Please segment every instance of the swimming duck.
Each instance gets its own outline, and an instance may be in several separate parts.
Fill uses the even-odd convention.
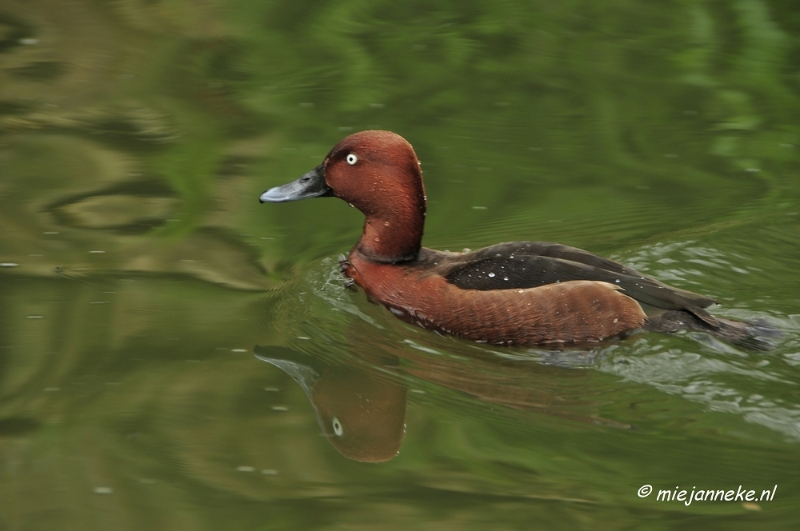
[[[267,190],[260,197],[260,202],[282,202],[334,195],[360,210],[366,218],[362,236],[342,265],[343,274],[363,289],[369,298],[385,306],[396,316],[425,328],[479,342],[500,345],[551,345],[591,343],[627,334],[639,329],[673,332],[685,329],[704,331],[729,342],[757,348],[762,345],[754,330],[758,325],[717,318],[704,309],[715,303],[714,299],[664,284],[618,263],[567,245],[543,242],[520,242],[502,243],[472,252],[455,253],[424,248],[421,244],[426,212],[426,200],[420,164],[411,145],[401,136],[389,131],[370,130],[352,134],[338,143],[320,165],[293,182]]]

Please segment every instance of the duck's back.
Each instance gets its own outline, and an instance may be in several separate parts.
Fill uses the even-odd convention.
[[[667,285],[616,262],[598,256],[583,250],[560,244],[545,242],[512,242],[494,245],[474,252],[451,255],[451,259],[441,262],[449,265],[440,271],[449,282],[463,289],[488,290],[523,289],[576,280],[589,280],[609,283],[619,288],[628,296],[638,301],[649,315],[656,315],[667,310],[683,310],[694,314],[714,325],[717,320],[703,309],[715,303],[711,298]],[[425,253],[421,253],[421,260],[428,260]]]

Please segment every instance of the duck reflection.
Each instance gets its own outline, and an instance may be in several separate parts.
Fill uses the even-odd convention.
[[[321,428],[331,445],[344,456],[356,461],[377,463],[390,460],[398,454],[405,432],[407,386],[380,373],[382,369],[392,369],[392,360],[373,360],[370,368],[354,366],[330,365],[315,357],[286,349],[268,349],[256,346],[255,351],[257,358],[279,368],[291,376],[302,388],[311,402]],[[278,354],[282,357],[269,357]]]
[[[396,356],[376,348],[380,355],[362,353],[343,359],[332,360],[279,347],[262,347],[256,346],[254,350],[257,358],[279,368],[288,374],[300,385],[311,402],[323,433],[334,448],[344,456],[357,461],[378,463],[391,460],[398,454],[405,434],[407,391],[405,381],[419,379],[456,391],[483,402],[525,412],[535,412],[589,424],[628,429],[629,425],[605,419],[595,414],[598,403],[587,399],[581,384],[588,373],[526,359],[504,359],[487,356],[452,357],[437,355],[412,348],[395,350]],[[585,363],[594,354],[583,351],[580,355]],[[559,357],[561,361],[570,354],[561,352]]]

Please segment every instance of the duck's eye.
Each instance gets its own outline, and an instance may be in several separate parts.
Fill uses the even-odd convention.
[[[358,160],[358,157],[353,153],[351,153],[346,156],[346,162],[350,165],[355,165]]]
[[[341,437],[344,435],[344,431],[343,427],[341,423],[337,417],[333,417],[332,420],[332,428],[334,432],[334,433],[337,437]]]

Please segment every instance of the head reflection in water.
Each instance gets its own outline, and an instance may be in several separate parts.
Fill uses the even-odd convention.
[[[377,463],[390,460],[398,454],[405,432],[406,398],[407,387],[378,373],[354,367],[324,365],[318,360],[304,354],[283,349],[256,347],[255,351],[258,358],[279,368],[288,374],[301,386],[312,403],[320,426],[332,446],[344,456],[356,461]]]

